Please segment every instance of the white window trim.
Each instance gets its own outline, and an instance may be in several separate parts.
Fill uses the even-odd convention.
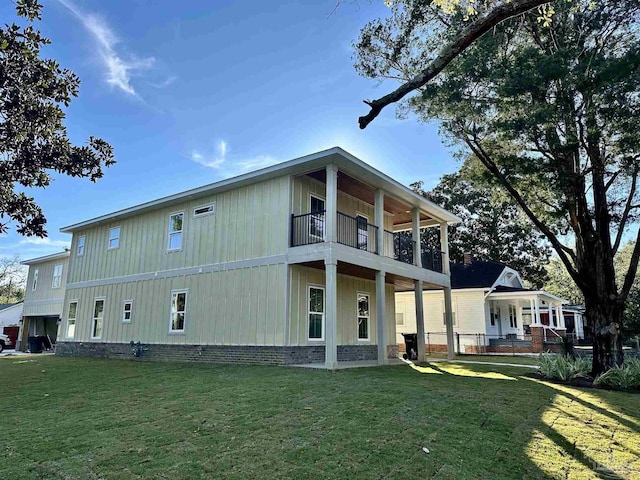
[[[306,321],[307,339],[310,342],[321,342],[325,340],[325,331],[326,309],[326,291],[325,286],[321,285],[311,284],[307,284],[307,299],[306,303],[307,309]],[[309,335],[309,325],[310,317],[311,313],[316,313],[314,314],[322,313],[322,319],[321,338],[311,338]],[[312,288],[319,289],[323,291],[323,312],[311,312],[310,309],[310,294]]]
[[[517,314],[517,309],[516,305],[510,304],[509,305],[509,327],[513,329],[517,329],[518,327]],[[513,312],[513,318],[512,315],[512,310]]]
[[[311,199],[314,198],[323,202],[325,207],[324,212],[324,220],[322,236],[311,234],[311,222],[309,222],[308,227],[309,231],[308,233],[309,237],[316,239],[321,239],[324,241],[326,237],[326,198],[314,193],[309,193],[309,214],[312,214],[311,207]]]
[[[34,272],[32,280],[32,291],[36,291],[38,282],[39,270],[37,267],[35,270],[34,268]]]
[[[371,341],[370,329],[371,331],[371,296],[370,292],[361,291],[357,291],[356,294],[356,337],[358,341]],[[367,337],[363,338],[359,337],[359,320],[360,318],[358,304],[358,297],[365,294],[368,298],[369,308],[369,315],[365,318],[367,318]]]
[[[86,247],[86,237],[86,235],[79,236],[78,241],[76,248],[76,256],[82,256],[84,255],[84,251]],[[82,246],[82,252],[83,253],[80,253],[80,246]],[[82,240],[82,245],[80,243]]]
[[[77,327],[78,311],[79,299],[72,299],[67,302],[67,314],[66,319],[65,338],[68,339],[74,339],[75,337],[75,328]],[[70,321],[69,312],[70,308],[69,308],[72,303],[76,303],[76,316],[74,319],[74,336],[70,336],[68,335],[69,325],[69,319]]]
[[[200,205],[193,208],[193,217],[195,218],[199,218],[216,214],[216,202],[211,202],[211,203]],[[203,213],[196,214],[196,210],[202,209],[205,208],[211,208],[211,210]],[[183,220],[183,228],[184,226],[184,218]]]
[[[94,300],[91,312],[91,324],[90,326],[91,330],[91,334],[90,338],[93,340],[97,340],[101,339],[105,326],[105,319],[106,301],[106,297],[94,297]],[[100,336],[94,336],[94,331],[95,321],[96,317],[94,317],[96,304],[99,301],[103,301],[102,320]]]
[[[184,242],[185,225],[185,221],[186,215],[185,217],[184,211],[177,211],[169,214],[168,218],[169,220],[167,230],[167,252],[178,252],[182,251]],[[172,217],[181,214],[182,216],[182,230],[174,232],[171,232],[172,223],[171,221]],[[181,237],[180,248],[171,248],[171,237],[172,233],[177,233],[179,232],[181,233]]]
[[[396,326],[399,327],[404,327],[405,325],[404,316],[404,312],[395,312],[395,316]],[[397,318],[398,320],[398,315],[400,315],[402,319],[402,323],[398,323]]]
[[[171,335],[183,335],[186,333],[186,329],[188,316],[189,289],[177,289],[175,290],[171,290],[169,309],[169,318],[168,333]],[[172,309],[172,300],[174,294],[179,294],[184,292],[185,296],[185,301],[184,320],[183,329],[179,330],[173,330],[172,327],[173,314]]]
[[[54,266],[52,280],[52,284],[51,288],[53,289],[57,289],[61,288],[62,284],[62,280],[64,269],[64,264],[55,264]],[[56,267],[57,267],[60,266],[59,284],[56,287],[55,283],[55,279],[57,278],[56,274]]]
[[[133,319],[133,307],[134,303],[133,299],[128,299],[130,300],[124,300],[122,306],[122,323],[131,323]],[[130,312],[130,316],[129,320],[125,319],[125,305],[130,303],[131,307]]]
[[[121,226],[115,226],[117,227],[113,227],[109,228],[109,230],[107,242],[107,250],[114,250],[119,249],[121,237]],[[112,239],[111,238],[111,231],[118,229],[118,236],[113,239],[117,239],[118,243],[118,245],[114,247],[111,247],[110,244]]]

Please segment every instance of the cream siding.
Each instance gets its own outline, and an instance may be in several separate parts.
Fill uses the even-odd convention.
[[[71,249],[73,258],[69,278],[70,283],[188,267],[285,254],[287,247],[288,218],[286,213],[289,202],[289,177],[280,177],[185,203],[75,232]],[[168,252],[168,237],[169,215],[184,211],[182,249]],[[109,229],[120,225],[120,248],[107,250]],[[193,208],[214,202],[217,213],[193,218]],[[77,256],[77,244],[79,236],[85,236],[84,255]]]
[[[454,332],[462,334],[470,334],[487,333],[486,328],[488,321],[485,310],[484,292],[482,290],[458,291],[453,290],[452,295],[452,305],[455,318]],[[431,343],[446,343],[446,327],[443,320],[444,306],[444,294],[442,290],[423,291],[424,312],[425,332],[432,334]],[[404,326],[396,328],[398,332],[397,339],[398,343],[405,343],[401,333],[416,333],[417,329],[415,310],[415,292],[401,292],[396,294],[395,299],[397,311],[404,313]]]
[[[59,333],[61,339],[66,332],[69,301],[78,300],[76,327],[74,340],[83,342],[92,341],[123,343],[132,341],[154,344],[282,345],[284,338],[284,296],[286,269],[285,263],[263,266],[150,280],[120,283],[101,286],[69,290]],[[169,333],[171,290],[188,290],[184,333]],[[94,298],[105,298],[102,336],[99,340],[90,340]],[[123,304],[124,300],[133,300],[133,315],[130,323],[122,323]]]
[[[48,316],[50,315],[59,316],[62,312],[63,303],[65,294],[65,286],[67,281],[69,270],[69,257],[66,257],[29,265],[25,294],[23,316]],[[55,265],[63,264],[63,269],[61,282],[61,286],[57,288],[52,288],[54,270]],[[33,279],[36,268],[38,271],[38,278],[36,290],[32,291]]]
[[[338,315],[337,319],[338,333],[337,341],[338,345],[356,345],[377,344],[376,309],[376,296],[375,281],[338,274]],[[309,285],[325,286],[325,274],[324,270],[291,265],[290,327],[288,333],[288,345],[324,345],[324,341],[308,340],[308,289]],[[357,335],[357,296],[358,292],[369,293],[370,299],[369,340],[358,340]],[[395,337],[395,314],[394,291],[393,285],[386,285],[386,310],[387,336],[390,345]]]

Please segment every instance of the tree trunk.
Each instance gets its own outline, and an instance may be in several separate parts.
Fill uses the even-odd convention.
[[[622,365],[624,358],[623,354],[621,329],[622,315],[622,311],[615,300],[592,298],[585,295],[586,317],[593,325],[593,347],[592,376],[594,377],[616,365],[618,366]]]

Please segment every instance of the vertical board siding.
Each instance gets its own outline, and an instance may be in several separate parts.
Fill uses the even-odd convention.
[[[29,266],[25,291],[23,316],[48,315],[61,315],[65,292],[65,287],[69,272],[69,257],[34,264]],[[59,288],[52,288],[53,276],[55,265],[62,264],[63,268],[61,283]],[[37,268],[39,272],[36,291],[32,290],[34,272]],[[29,302],[50,302],[52,303],[30,305]]]
[[[288,176],[271,180],[221,193],[217,195],[186,202],[178,206],[171,206],[118,221],[108,223],[74,233],[71,249],[73,258],[69,279],[71,283],[194,266],[282,254],[286,253],[287,243],[286,232],[289,219],[286,213],[289,202]],[[169,215],[184,211],[182,249],[174,252],[167,252]],[[216,214],[194,218],[192,209],[212,202],[216,203]],[[110,228],[121,227],[119,248],[107,250],[108,233]],[[76,256],[77,240],[80,236],[86,236],[84,256]]]
[[[286,264],[270,265],[233,270],[123,283],[69,290],[64,310],[61,331],[66,333],[69,300],[78,300],[75,341],[90,342],[94,297],[105,297],[102,342],[127,343],[132,340],[145,343],[180,344],[251,345],[282,345],[283,333],[281,320],[284,315],[284,303],[275,301],[270,309],[266,299],[278,299],[285,287]],[[188,289],[187,313],[184,334],[169,334],[171,290]],[[124,300],[134,300],[132,323],[122,323],[122,309]]]
[[[376,310],[376,296],[375,281],[338,274],[338,307],[337,344],[342,345],[358,345],[377,344]],[[298,346],[324,344],[324,342],[308,341],[308,289],[309,285],[325,286],[325,274],[324,270],[292,265],[291,270],[291,282],[290,303],[291,307],[290,322],[287,341],[289,346]],[[357,292],[369,293],[370,299],[369,340],[357,340]],[[389,343],[393,343],[395,336],[395,316],[394,289],[393,285],[386,285],[386,321]]]

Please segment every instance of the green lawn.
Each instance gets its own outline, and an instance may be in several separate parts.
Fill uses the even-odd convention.
[[[3,426],[0,436],[1,462],[0,479],[67,479],[330,478],[447,479],[598,478],[593,470],[594,462],[619,473],[601,478],[640,478],[640,396],[624,393],[569,388],[522,377],[530,370],[516,367],[439,363],[423,367],[403,366],[353,369],[334,372],[276,367],[209,366],[27,356],[0,358],[0,379],[16,386],[0,395]]]

